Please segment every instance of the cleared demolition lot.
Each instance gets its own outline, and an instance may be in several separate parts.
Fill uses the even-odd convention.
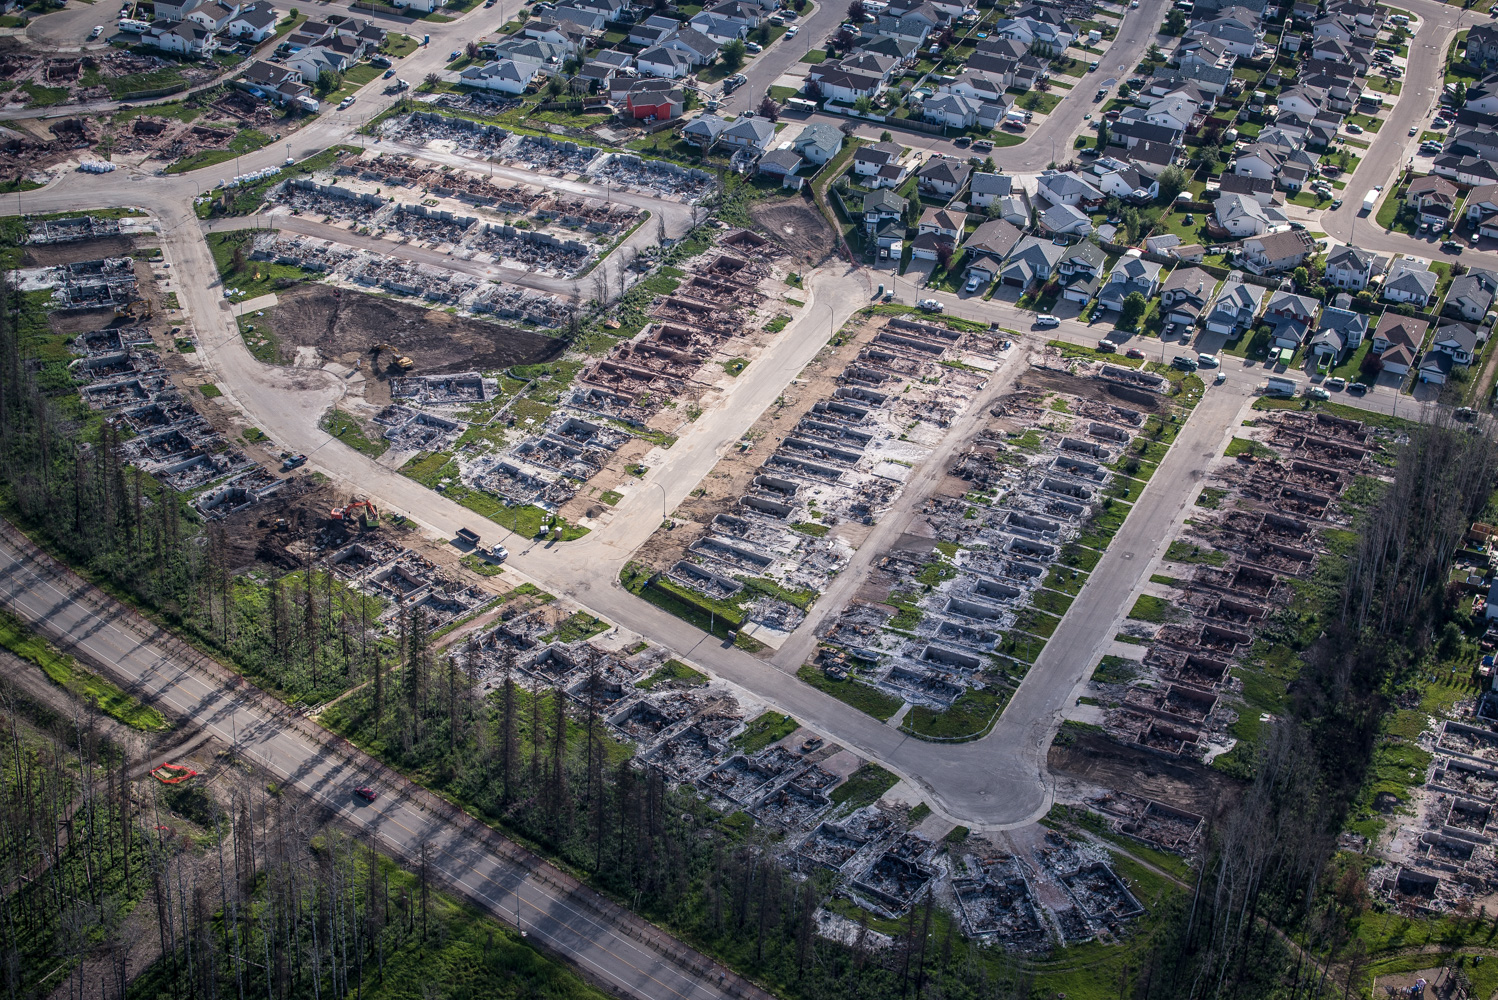
[[[984,328],[866,312],[841,331],[673,516],[673,525],[654,534],[630,569],[633,588],[725,610],[751,637],[777,647],[804,619],[806,608],[819,597],[868,534],[869,526],[890,508],[911,473],[939,443],[951,425],[985,387],[1000,363],[1002,335]]]
[[[1155,372],[1119,364],[1070,361],[1049,347],[990,409],[985,422],[892,549],[881,557],[854,601],[823,629],[818,665],[802,668],[802,678],[882,718],[901,710],[904,731],[930,739],[971,739],[985,734],[1052,635],[1166,451],[1200,388]]]
[[[263,321],[273,333],[277,358],[283,362],[297,361],[309,347],[321,358],[347,365],[368,364],[371,347],[378,343],[389,343],[418,363],[422,372],[436,375],[481,369],[491,370],[552,360],[563,351],[563,342],[530,329],[458,316],[439,309],[321,284],[307,284],[278,294],[278,303]],[[384,378],[387,370],[377,367],[373,374]]]

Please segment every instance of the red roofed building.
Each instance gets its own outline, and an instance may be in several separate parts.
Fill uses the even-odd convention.
[[[626,104],[631,117],[638,120],[653,117],[659,121],[679,117],[684,109],[685,92],[667,80],[657,79],[644,79],[634,84],[626,96]]]

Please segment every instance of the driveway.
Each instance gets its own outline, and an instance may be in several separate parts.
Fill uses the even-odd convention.
[[[118,8],[109,0],[94,5],[76,4],[54,13],[41,16],[30,22],[26,29],[27,39],[37,45],[60,49],[92,47],[103,48],[116,25]],[[101,24],[105,26],[105,34],[91,43],[89,37],[93,27]]]

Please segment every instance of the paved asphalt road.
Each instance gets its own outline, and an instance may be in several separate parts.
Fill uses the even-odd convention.
[[[259,702],[225,686],[218,678],[183,665],[178,649],[163,647],[147,637],[146,627],[131,628],[134,616],[118,605],[93,606],[73,579],[58,575],[48,559],[31,555],[9,537],[0,534],[0,587],[9,606],[64,648],[109,665],[135,693],[201,725],[228,744],[236,743],[275,777],[336,814],[339,820],[378,838],[395,854],[411,859],[427,844],[436,868],[457,889],[498,918],[519,926],[545,948],[566,954],[597,982],[647,1000],[678,1000],[738,996],[765,998],[765,994],[741,983],[721,984],[713,962],[673,941],[668,944],[687,964],[679,964],[638,938],[656,937],[645,924],[596,899],[590,891],[567,891],[570,880],[543,862],[529,867],[509,861],[445,813],[427,811],[402,780],[350,748],[340,752],[303,737],[294,724],[274,715]],[[382,794],[368,805],[353,795],[353,788],[372,783]]]

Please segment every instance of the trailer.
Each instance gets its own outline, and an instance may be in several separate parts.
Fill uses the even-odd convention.
[[[1369,214],[1373,209],[1376,203],[1378,194],[1377,190],[1369,190],[1364,197],[1361,208],[1361,214]]]
[[[1275,376],[1271,376],[1267,380],[1262,390],[1264,395],[1288,397],[1294,397],[1300,388],[1299,381],[1291,378]]]

